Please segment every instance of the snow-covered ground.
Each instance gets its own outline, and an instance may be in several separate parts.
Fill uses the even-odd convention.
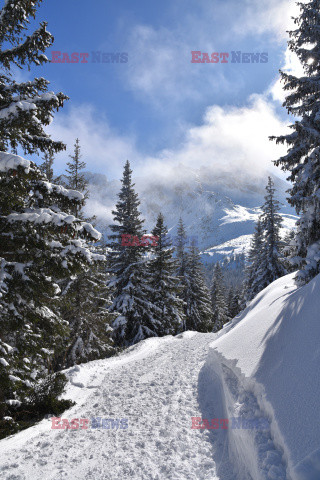
[[[283,458],[287,467],[287,477],[283,477],[278,469],[283,467],[277,460],[273,469],[274,475],[261,478],[312,480],[320,480],[320,435],[319,418],[320,396],[320,377],[319,373],[320,361],[320,275],[306,286],[298,289],[294,285],[294,273],[278,280],[261,292],[241,315],[226,326],[219,339],[214,342],[209,357],[214,368],[218,362],[223,372],[225,393],[225,404],[230,417],[239,410],[252,413],[251,404],[271,420],[271,435],[278,452],[284,451]],[[252,455],[245,442],[238,441],[235,437],[232,441],[232,458],[236,457],[236,465],[243,463],[247,465]],[[261,453],[261,440],[258,435],[257,465],[264,469],[270,465],[269,459],[265,457],[265,445]]]
[[[153,338],[132,347],[117,357],[88,363],[68,370],[69,384],[65,397],[75,399],[77,404],[61,416],[66,419],[128,419],[128,428],[102,428],[51,430],[52,420],[48,419],[29,429],[0,442],[0,478],[4,480],[97,479],[139,479],[282,480],[320,480],[320,431],[318,417],[320,398],[319,364],[320,356],[320,299],[319,294],[320,276],[313,280],[308,286],[298,289],[294,285],[292,274],[272,284],[255,298],[245,312],[230,323],[218,335],[187,332],[176,337]],[[229,419],[229,429],[192,429],[192,416],[204,419]],[[260,421],[263,428],[232,428],[234,418]]]

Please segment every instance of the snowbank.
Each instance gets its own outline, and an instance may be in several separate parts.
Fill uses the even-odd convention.
[[[283,479],[291,477],[295,480],[320,480],[320,430],[319,426],[320,380],[319,370],[320,362],[320,275],[306,286],[297,289],[294,283],[294,273],[276,281],[259,294],[244,312],[225,327],[217,339],[212,343],[207,362],[214,370],[218,370],[218,362],[224,386],[225,406],[230,417],[240,415],[266,417],[271,423],[270,438],[261,449],[266,439],[259,432],[247,432],[248,437],[244,442],[234,439],[238,431],[230,431],[229,444],[236,462],[244,466],[255,460],[248,470],[254,478],[265,478],[262,471],[267,472],[267,478]],[[266,454],[266,445],[270,445],[271,440],[273,452]],[[286,477],[280,471],[284,463],[286,467]]]

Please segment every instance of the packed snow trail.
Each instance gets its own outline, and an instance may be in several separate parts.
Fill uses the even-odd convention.
[[[103,480],[316,480],[320,480],[320,433],[318,420],[320,391],[319,361],[320,313],[320,274],[305,287],[296,288],[293,273],[278,280],[261,292],[240,315],[227,324],[218,334],[205,334],[186,332],[176,337],[150,338],[128,349],[118,356],[77,366],[66,371],[69,380],[65,396],[78,403],[61,416],[65,419],[81,418],[128,419],[128,429],[51,430],[52,421],[48,419],[16,435],[0,441],[0,480],[7,480]],[[213,430],[192,430],[191,416],[203,419],[267,419],[268,428],[233,428]]]
[[[207,431],[191,429],[191,417],[202,417],[199,405],[201,394],[198,383],[199,373],[205,362],[209,346],[215,335],[187,332],[177,337],[167,337],[160,339],[150,339],[134,347],[119,357],[83,365],[69,370],[72,380],[71,398],[80,399],[77,405],[63,414],[62,418],[128,418],[129,428],[125,429],[51,430],[51,420],[44,420],[39,425],[0,442],[0,478],[4,480],[14,479],[39,480],[79,479],[84,480],[152,479],[156,480],[171,479],[218,479],[217,466],[214,460],[215,448],[223,448],[223,441],[215,445]],[[223,480],[236,478],[229,473]],[[209,403],[215,404],[214,399],[208,399]],[[217,402],[217,414],[221,406]]]
[[[288,480],[284,451],[272,438],[271,431],[227,429],[207,430],[192,429],[192,416],[204,419],[251,418],[260,418],[268,414],[260,406],[254,391],[238,376],[230,363],[215,351],[214,346],[220,335],[186,332],[176,337],[151,338],[127,350],[118,357],[92,362],[71,368],[66,372],[70,381],[66,397],[76,400],[77,404],[61,416],[70,421],[74,418],[90,419],[95,418],[128,419],[129,429],[96,428],[69,430],[51,429],[52,420],[48,419],[31,428],[0,442],[0,478],[4,480],[88,480],[114,480],[123,479],[146,480]]]

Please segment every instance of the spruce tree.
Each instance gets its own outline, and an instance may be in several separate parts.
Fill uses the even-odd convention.
[[[261,218],[259,217],[258,221],[257,221],[251,244],[251,247],[248,254],[247,263],[245,270],[245,278],[243,292],[243,302],[242,307],[244,308],[247,302],[251,300],[263,289],[262,284],[263,271],[262,270],[262,254],[264,242],[264,235]]]
[[[49,182],[52,182],[54,174],[53,169],[54,157],[52,153],[45,152],[43,162],[39,167],[41,171],[45,174]]]
[[[178,263],[178,267],[177,274],[179,277],[183,278],[185,274],[186,262],[187,257],[186,252],[187,237],[184,224],[182,219],[180,216],[179,220],[177,232],[176,243],[176,255]]]
[[[110,305],[110,290],[106,285],[108,278],[106,270],[106,247],[103,243],[98,247],[94,244],[88,244],[89,249],[94,255],[101,254],[101,260],[83,269],[77,274],[67,279],[61,287],[62,291],[60,305],[61,315],[69,322],[70,335],[63,356],[58,359],[57,367],[63,368],[88,361],[106,357],[114,353],[110,323],[114,320],[114,315],[110,314],[107,309]],[[68,167],[65,184],[66,187],[80,191],[84,197],[81,205],[75,205],[72,212],[76,217],[86,222],[92,222],[96,217],[86,218],[83,209],[89,196],[87,188],[88,184],[82,172],[86,166],[85,162],[81,161],[80,142],[77,138],[74,147],[74,155],[70,155],[71,161],[67,163]]]
[[[81,156],[81,151],[80,142],[78,138],[77,138],[74,145],[74,154],[69,156],[71,159],[71,161],[66,163],[69,168],[65,171],[67,172],[65,185],[66,184],[67,188],[72,189],[79,191],[84,195],[84,199],[87,200],[89,196],[88,191],[88,183],[83,173],[82,173],[86,166],[85,162],[80,160]],[[74,215],[78,218],[85,218],[81,208],[74,211]]]
[[[176,276],[177,263],[173,256],[174,250],[168,237],[168,230],[164,223],[163,215],[159,213],[156,225],[151,234],[158,239],[152,250],[153,255],[148,264],[149,276],[149,284],[152,292],[151,297],[152,304],[156,307],[157,311],[156,316],[159,323],[159,329],[157,332],[158,336],[168,335],[169,334],[174,335],[181,331],[184,318],[184,306],[183,302],[178,296],[181,289],[179,280]]]
[[[290,50],[297,55],[303,67],[305,74],[300,77],[281,72],[281,77],[284,84],[284,90],[290,92],[287,96],[283,105],[290,115],[298,117],[291,126],[292,132],[286,135],[270,138],[288,146],[288,153],[274,162],[284,170],[290,172],[288,179],[293,185],[290,191],[289,203],[295,207],[300,218],[297,224],[296,244],[297,248],[293,261],[300,270],[296,278],[298,282],[302,284],[309,281],[320,272],[320,200],[319,196],[320,180],[320,99],[320,0],[310,0],[304,3],[299,2],[300,14],[295,20],[297,28],[289,33],[290,39],[288,43]]]
[[[283,263],[285,268],[288,273],[292,273],[296,270],[295,267],[295,262],[292,261],[292,258],[295,256],[297,248],[295,234],[295,230],[290,230],[285,236],[283,240],[283,245],[281,253],[283,258]]]
[[[0,76],[0,151],[16,150],[20,145],[24,152],[30,154],[41,152],[55,153],[65,149],[65,145],[61,142],[52,140],[50,136],[46,134],[43,127],[51,123],[54,111],[63,106],[64,102],[68,97],[62,93],[55,94],[48,91],[49,81],[43,78],[35,78],[31,81],[18,82],[13,78],[12,69],[15,65],[22,69],[25,65],[29,68],[34,65],[40,65],[50,62],[43,52],[52,45],[54,38],[47,30],[47,22],[41,22],[38,28],[32,33],[26,34],[31,20],[35,18],[37,8],[42,0],[7,0],[0,12],[0,62],[2,69]]]
[[[230,319],[228,312],[228,307],[227,302],[225,296],[225,286],[224,282],[223,273],[219,262],[217,262],[215,266],[212,280],[211,295],[211,299],[213,314],[213,331],[216,332],[222,328],[224,324],[228,322]]]
[[[280,204],[276,199],[274,185],[270,176],[266,189],[265,203],[262,207],[262,214],[258,219],[252,241],[251,248],[248,255],[243,292],[243,302],[242,307],[244,308],[248,301],[252,300],[256,295],[274,281],[287,273],[283,256],[283,242],[280,236],[280,231],[282,223],[282,218],[279,212],[280,208]]]
[[[83,196],[79,192],[67,190],[61,186],[50,184],[40,170],[34,163],[17,156],[0,152],[0,263],[1,267],[0,290],[1,371],[0,387],[1,393],[0,412],[2,416],[1,428],[6,428],[4,417],[10,417],[9,426],[14,431],[25,423],[27,412],[35,419],[41,413],[59,413],[56,408],[59,404],[55,397],[63,391],[64,380],[61,375],[49,376],[53,371],[54,358],[61,350],[68,328],[67,322],[59,315],[57,306],[60,292],[59,282],[77,273],[88,266],[95,258],[86,247],[87,242],[99,239],[99,234],[90,224],[82,222],[70,214],[71,210],[83,202]],[[64,205],[64,212],[57,206]]]
[[[110,251],[108,259],[111,278],[109,284],[113,291],[113,301],[110,312],[118,312],[118,316],[113,323],[114,334],[113,334],[116,345],[125,346],[131,345],[149,337],[156,336],[159,329],[159,322],[156,318],[153,306],[150,301],[152,292],[148,282],[147,268],[145,256],[146,246],[127,246],[123,244],[124,236],[129,235],[136,238],[140,242],[142,236],[146,233],[143,227],[143,221],[139,209],[140,202],[136,193],[132,181],[132,171],[127,160],[124,169],[121,191],[118,195],[119,199],[113,212],[115,224],[110,226],[112,233],[109,238],[108,247]]]
[[[186,307],[185,306],[186,320],[186,330],[193,330],[201,332],[208,332],[212,331],[213,325],[213,318],[210,293],[205,281],[205,277],[199,251],[197,247],[193,243],[189,248],[186,258],[184,281],[185,287],[185,291],[184,291]]]
[[[261,217],[262,224],[264,231],[264,240],[262,250],[260,272],[259,281],[261,290],[268,286],[271,283],[287,273],[283,264],[281,252],[283,244],[280,235],[280,231],[282,223],[282,216],[278,213],[280,210],[280,203],[276,200],[275,195],[274,183],[269,176],[266,189],[267,193],[265,197],[265,202],[262,208],[263,213]]]
[[[229,293],[228,302],[228,315],[231,319],[235,317],[240,313],[241,309],[241,296],[240,291],[238,288],[234,289],[235,288],[231,288]]]
[[[185,305],[185,314],[182,327],[183,331],[187,330],[186,319],[187,292],[186,276],[187,254],[186,247],[187,241],[187,237],[184,224],[182,219],[180,216],[179,220],[176,239],[176,250],[175,248],[177,263],[177,267],[176,274],[180,281],[180,290],[179,297]]]
[[[231,286],[230,288],[227,294],[226,293],[226,298],[228,309],[229,314],[232,319],[234,317],[231,317],[231,306],[233,302],[234,294],[233,288]]]
[[[79,273],[72,276],[65,282],[59,301],[59,311],[63,319],[68,321],[70,334],[65,340],[63,350],[57,358],[55,368],[60,369],[98,359],[109,357],[115,353],[115,349],[112,338],[112,331],[111,324],[116,316],[108,311],[111,304],[111,292],[107,285],[108,281],[106,253],[104,241],[100,241],[97,246],[88,245],[91,254],[95,255],[96,261],[90,264]]]

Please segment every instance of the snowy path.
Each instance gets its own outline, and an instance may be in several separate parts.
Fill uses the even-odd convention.
[[[1,442],[0,465],[0,476],[3,480],[16,479],[38,480],[62,479],[216,479],[216,467],[212,457],[213,447],[206,432],[191,429],[191,416],[202,416],[198,402],[198,377],[207,355],[208,346],[214,337],[210,334],[186,334],[183,339],[169,337],[156,342],[145,342],[146,356],[142,346],[121,358],[104,361],[106,375],[101,383],[96,381],[94,372],[86,386],[97,387],[89,389],[89,394],[81,406],[76,406],[63,414],[62,418],[129,418],[129,430],[90,429],[86,430],[50,430],[50,420],[41,422],[41,431],[37,434],[36,427]],[[81,392],[88,389],[80,383],[77,389]],[[15,450],[15,444],[20,448]]]
[[[77,401],[77,405],[63,414],[62,418],[128,418],[129,429],[51,430],[51,420],[44,420],[38,425],[0,442],[0,478],[4,480],[90,480],[116,480],[121,479],[148,480],[236,480],[287,479],[281,457],[281,453],[276,450],[270,437],[249,438],[239,437],[239,451],[229,444],[235,437],[227,430],[201,430],[191,429],[191,417],[211,418],[227,418],[233,408],[238,408],[238,415],[249,412],[243,407],[239,411],[240,400],[251,409],[251,414],[257,414],[258,408],[252,393],[244,391],[232,373],[212,354],[208,357],[209,345],[216,337],[212,334],[202,334],[187,332],[181,336],[146,340],[118,357],[91,363],[70,369],[68,373],[71,383],[66,396]],[[249,471],[257,472],[252,476],[244,466],[248,459],[254,463],[254,450],[257,450],[263,469],[259,471],[251,464]],[[235,474],[232,470],[232,463],[236,466]],[[231,451],[233,456],[231,463],[229,456]]]

